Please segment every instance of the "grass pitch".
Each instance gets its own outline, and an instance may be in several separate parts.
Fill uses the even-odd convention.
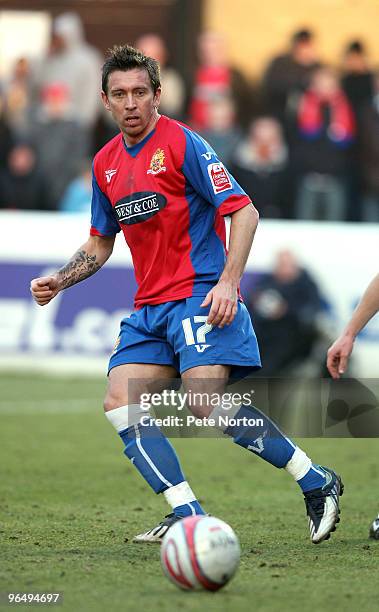
[[[340,526],[330,540],[318,546],[310,544],[302,495],[297,486],[287,474],[272,467],[226,440],[172,440],[182,460],[186,475],[207,510],[231,524],[240,538],[242,549],[241,565],[236,576],[226,588],[216,593],[182,593],[163,576],[159,559],[159,545],[135,545],[130,541],[135,533],[150,527],[169,510],[162,497],[153,495],[122,453],[122,444],[103,416],[101,406],[106,380],[77,380],[5,375],[0,377],[1,469],[1,527],[0,592],[62,592],[64,610],[116,611],[141,609],[151,612],[164,610],[203,611],[284,611],[377,610],[379,591],[379,543],[368,539],[368,527],[379,509],[378,440],[303,440],[302,446],[318,462],[331,466],[341,473],[345,483]]]

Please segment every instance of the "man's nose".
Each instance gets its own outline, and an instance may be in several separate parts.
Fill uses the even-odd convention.
[[[129,110],[132,109],[133,109],[136,107],[135,98],[132,94],[128,94],[126,97],[125,102],[125,108]]]

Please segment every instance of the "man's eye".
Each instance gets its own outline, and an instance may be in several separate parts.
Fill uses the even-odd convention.
[[[143,91],[145,90],[139,90],[137,93],[138,96],[141,97],[143,96],[145,92]]]
[[[116,98],[122,98],[124,94],[122,93],[124,92],[116,92],[112,95]]]

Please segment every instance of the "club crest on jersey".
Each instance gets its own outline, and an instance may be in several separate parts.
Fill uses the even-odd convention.
[[[164,165],[165,159],[165,155],[164,150],[160,148],[155,151],[151,159],[150,166],[151,167],[147,170],[147,174],[153,174],[155,175],[166,171],[166,167]]]
[[[113,176],[117,173],[117,169],[108,169],[110,170],[105,170],[105,172],[106,180],[108,184],[110,183]]]
[[[232,185],[231,180],[224,166],[221,162],[209,164],[207,168],[209,177],[215,194],[221,193],[221,192],[232,189]]]

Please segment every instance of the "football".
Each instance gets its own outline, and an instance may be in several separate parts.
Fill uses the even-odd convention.
[[[174,524],[164,537],[161,548],[161,560],[164,573],[178,587],[185,590],[203,590],[216,591],[226,585],[236,572],[240,558],[240,546],[238,538],[231,527],[223,521],[217,518],[209,516],[191,516],[183,519]]]

